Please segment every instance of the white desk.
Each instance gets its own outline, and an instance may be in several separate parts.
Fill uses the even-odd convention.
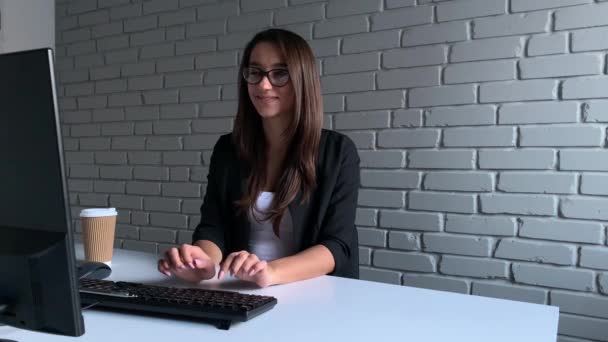
[[[91,309],[84,311],[86,334],[77,339],[27,331],[5,326],[0,328],[0,339],[11,339],[20,342],[80,341],[84,342],[127,341],[163,342],[172,341],[330,341],[398,341],[537,342],[556,342],[558,307],[547,306],[370,282],[325,276],[319,278],[286,285],[258,289],[232,278],[221,281],[213,280],[198,286],[208,288],[219,288],[275,296],[279,303],[271,310],[247,322],[241,323],[235,322],[228,331],[218,329],[212,325],[186,321],[145,317],[123,313],[102,312]],[[150,254],[116,249],[113,261],[113,273],[110,279],[183,286],[180,282],[156,272],[156,257]]]

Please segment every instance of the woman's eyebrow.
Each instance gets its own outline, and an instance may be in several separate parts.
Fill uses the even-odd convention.
[[[275,63],[271,65],[269,66],[271,67],[287,67],[287,64],[283,63]],[[262,66],[262,64],[254,61],[253,61],[249,63],[249,65],[258,66]]]

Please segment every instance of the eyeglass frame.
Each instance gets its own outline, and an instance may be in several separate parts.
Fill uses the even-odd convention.
[[[266,77],[273,86],[278,87],[282,87],[286,85],[290,81],[291,77],[287,68],[279,68],[273,69],[266,71],[258,67],[254,66],[247,66],[243,68],[241,77],[242,76],[246,83],[254,85],[256,85],[262,82],[262,80]],[[276,71],[286,71],[288,76],[286,81],[284,84],[280,85],[274,84],[270,76],[270,73]],[[261,75],[261,79],[257,82],[250,82],[248,81],[246,75],[245,77],[246,71],[249,69],[254,69],[258,70]]]

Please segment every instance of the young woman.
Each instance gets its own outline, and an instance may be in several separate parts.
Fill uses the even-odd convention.
[[[320,81],[313,53],[306,41],[294,33],[279,29],[270,29],[259,33],[248,43],[244,51],[239,71],[239,102],[233,132],[221,137],[213,149],[208,177],[207,189],[201,209],[201,221],[193,235],[193,243],[169,249],[158,263],[159,272],[193,282],[214,278],[218,264],[220,279],[229,272],[236,278],[256,283],[260,287],[293,282],[327,274],[358,279],[358,241],[355,220],[360,175],[358,153],[352,141],[343,134],[322,129],[323,117]]]

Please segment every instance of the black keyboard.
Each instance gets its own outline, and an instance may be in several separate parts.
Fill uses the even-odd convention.
[[[155,314],[165,314],[192,318],[213,323],[220,329],[228,330],[232,321],[247,321],[273,308],[277,303],[277,299],[271,296],[253,295],[229,291],[203,289],[195,288],[181,288],[149,285],[127,282],[118,282],[85,278],[80,280],[80,295],[82,304],[108,308]]]

